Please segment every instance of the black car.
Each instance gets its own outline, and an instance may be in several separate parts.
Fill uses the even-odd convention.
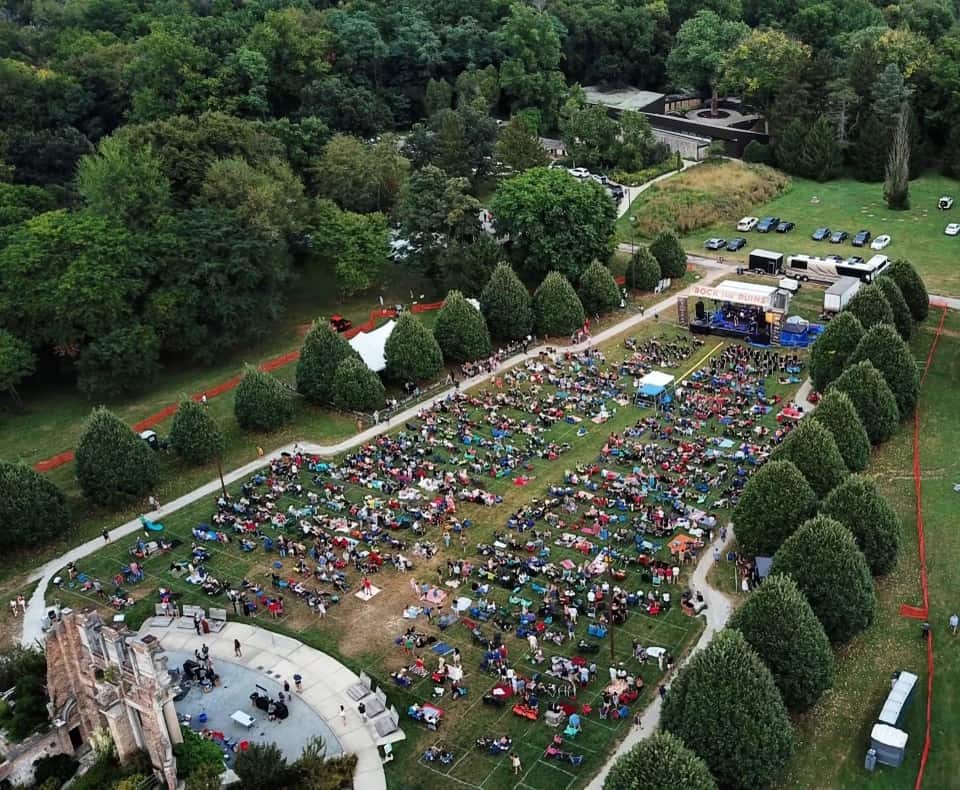
[[[862,230],[855,234],[855,235],[851,241],[852,246],[859,247],[866,246],[870,241],[872,237],[869,230]]]
[[[795,227],[795,223],[788,221],[781,221],[776,227],[776,233],[786,233],[792,231]]]
[[[841,230],[835,231],[831,234],[829,239],[830,243],[837,244],[843,243],[849,236],[848,232]]]
[[[775,229],[780,222],[780,218],[778,217],[767,216],[761,219],[756,226],[755,230],[763,234]]]
[[[726,246],[726,250],[735,252],[743,248],[746,244],[746,239],[742,237],[736,237],[727,242]]]
[[[721,250],[725,248],[726,243],[725,239],[715,237],[707,240],[704,245],[706,250]]]
[[[812,239],[816,241],[821,241],[826,239],[830,237],[831,233],[830,229],[826,227],[821,227],[816,229],[812,235]]]

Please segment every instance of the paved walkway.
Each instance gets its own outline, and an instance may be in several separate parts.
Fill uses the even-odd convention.
[[[165,650],[190,653],[200,647],[201,642],[207,644],[213,661],[236,664],[279,681],[287,679],[293,687],[293,675],[299,673],[303,679],[303,692],[294,694],[292,705],[305,703],[323,719],[339,741],[346,753],[356,754],[358,759],[354,780],[355,786],[369,790],[385,790],[386,782],[378,745],[405,739],[402,729],[384,739],[378,736],[371,721],[364,723],[356,710],[356,704],[346,693],[360,678],[335,659],[292,638],[241,622],[230,622],[218,633],[209,633],[199,638],[193,631],[177,628],[176,624],[170,627],[151,627],[148,620],[140,630],[140,637],[150,634],[156,636]],[[242,658],[236,658],[234,652],[234,638],[242,644]],[[340,705],[346,709],[346,721],[340,715]],[[379,716],[390,716],[389,711]]]

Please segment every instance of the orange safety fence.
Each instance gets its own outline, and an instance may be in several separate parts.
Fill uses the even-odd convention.
[[[920,443],[921,411],[919,402],[914,413],[913,458],[912,462],[915,496],[916,522],[917,526],[922,606],[902,604],[900,610],[901,616],[924,620],[929,618],[929,596],[922,500],[922,481],[920,457]],[[928,631],[927,636],[927,699],[925,719],[925,738],[918,772],[915,783],[915,790],[921,789],[931,744],[931,722],[934,672],[933,633]],[[933,306],[941,308],[941,316],[923,370],[920,381],[922,386],[931,367],[936,349],[941,336],[947,312],[947,305],[933,302]]]

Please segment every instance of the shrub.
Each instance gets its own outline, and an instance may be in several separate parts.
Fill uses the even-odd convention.
[[[223,772],[223,765],[202,764],[187,776],[186,781],[186,790],[218,790],[222,787],[221,776]]]
[[[63,492],[46,477],[24,464],[0,461],[0,535],[7,546],[29,546],[36,545],[63,533],[71,524],[70,512]]]
[[[224,436],[218,425],[205,406],[189,398],[182,398],[172,422],[169,437],[170,444],[175,453],[191,464],[203,464],[219,456],[224,449]]]
[[[397,381],[422,381],[434,378],[441,370],[443,363],[442,352],[434,337],[412,313],[404,312],[398,320],[385,345],[386,372],[389,377]]]
[[[217,744],[210,740],[202,737],[188,727],[181,727],[183,742],[173,745],[173,751],[177,761],[177,777],[189,777],[204,766],[210,765],[218,768],[218,774],[222,773],[223,759],[223,754]]]
[[[849,472],[832,435],[821,423],[805,418],[791,431],[783,442],[774,449],[770,456],[771,460],[791,461],[803,475],[818,498],[822,498],[840,483]]]
[[[368,368],[366,364],[360,359],[350,356],[342,360],[335,371],[333,381],[333,400],[337,408],[347,411],[357,411],[370,412],[383,406],[385,401],[385,388],[378,374]]]
[[[672,232],[667,231],[659,233],[648,248],[658,262],[664,278],[682,278],[686,272],[687,264],[687,256],[676,234]]]
[[[852,402],[872,444],[877,444],[890,438],[896,429],[900,417],[896,399],[883,377],[870,361],[864,360],[847,368],[832,384],[832,388],[846,393]]]
[[[901,539],[900,520],[893,509],[871,481],[858,476],[851,476],[835,489],[821,504],[820,513],[841,523],[850,530],[857,544],[863,553],[872,574],[878,576],[887,574],[894,568],[897,562]]]
[[[480,297],[481,309],[490,331],[495,337],[506,340],[522,339],[533,330],[533,312],[531,296],[508,263],[504,263],[497,266]]]
[[[332,328],[328,322],[320,320],[315,322],[305,337],[300,351],[295,378],[297,391],[313,403],[325,404],[331,402],[333,397],[332,384],[334,373],[342,360],[348,357],[360,358],[346,339]]]
[[[783,573],[793,578],[809,602],[832,643],[846,642],[873,622],[876,605],[874,588],[867,561],[856,543],[850,530],[835,520],[822,516],[818,516],[804,523],[792,536],[787,539],[774,556],[772,573]]]
[[[789,536],[808,518],[814,514],[817,501],[815,493],[796,465],[788,461],[771,460],[762,466],[749,480],[732,515],[738,541],[742,550],[751,555],[772,555]]]
[[[143,495],[159,481],[159,463],[156,455],[139,436],[106,408],[98,407],[91,412],[79,441],[75,456],[76,478],[85,495],[101,505],[114,506]]]
[[[749,163],[769,165],[772,159],[770,146],[753,140],[745,148],[743,154],[743,160]]]
[[[882,291],[877,284],[872,284],[860,289],[848,303],[846,310],[858,319],[865,331],[879,323],[894,324],[893,312]]]
[[[878,324],[869,329],[860,341],[850,358],[850,365],[863,361],[869,361],[881,374],[894,396],[901,418],[912,413],[919,397],[919,376],[915,359],[906,343],[897,333],[893,326],[885,324]]]
[[[248,749],[237,754],[234,770],[240,778],[244,790],[274,790],[297,778],[295,772],[288,764],[278,746],[274,743],[264,744],[253,742]]]
[[[533,301],[535,320],[538,333],[545,335],[567,335],[582,327],[585,320],[584,308],[568,279],[558,272],[550,272],[536,290]]]
[[[595,260],[585,271],[580,280],[578,294],[584,310],[591,315],[608,313],[619,306],[621,298],[620,291],[609,269]]]
[[[661,717],[662,729],[678,737],[703,759],[721,787],[734,788],[765,787],[777,779],[792,755],[794,743],[792,730],[783,701],[770,672],[738,631],[726,629],[720,632],[680,670],[664,700]]]
[[[906,341],[910,339],[913,329],[913,319],[908,305],[899,286],[891,277],[880,277],[875,283],[883,293],[893,313],[893,323],[900,337]]]
[[[290,422],[294,414],[294,402],[292,392],[279,380],[273,376],[250,365],[246,365],[241,379],[235,391],[234,414],[239,425],[245,430],[264,431],[273,431]]]
[[[870,440],[853,403],[845,392],[833,388],[824,396],[808,419],[813,419],[820,423],[833,435],[847,469],[852,472],[865,470],[869,461]]]
[[[615,761],[603,785],[604,790],[675,790],[679,788],[686,790],[716,790],[716,784],[705,762],[692,751],[677,737],[667,732],[659,731],[635,745]]]
[[[864,334],[864,329],[858,318],[850,312],[841,312],[830,321],[822,334],[818,337],[811,350],[809,365],[810,376],[814,386],[818,391],[823,392],[844,371],[848,359]]]
[[[79,764],[71,755],[62,753],[40,757],[34,764],[34,781],[36,785],[41,785],[51,778],[57,780],[56,788],[60,786],[75,774]]]
[[[787,576],[777,574],[769,577],[762,584],[733,615],[727,627],[738,629],[770,670],[788,711],[799,712],[809,709],[834,682],[834,661],[829,641],[821,624],[794,580]]]
[[[648,292],[653,291],[661,280],[661,272],[659,263],[646,245],[638,245],[636,250],[627,266],[625,274],[626,285],[630,288]]]
[[[884,275],[889,277],[897,283],[909,308],[914,321],[919,322],[926,320],[929,310],[929,297],[923,281],[909,261],[901,259],[895,261],[885,270]]]
[[[455,362],[470,361],[489,356],[491,352],[491,344],[489,332],[483,315],[457,290],[449,292],[437,317],[433,332],[445,360]]]

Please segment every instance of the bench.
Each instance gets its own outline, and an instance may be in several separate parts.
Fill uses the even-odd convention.
[[[377,733],[380,737],[386,737],[399,730],[399,714],[395,706],[391,706],[388,715],[379,717],[374,723],[375,729]]]
[[[386,704],[387,700],[385,692],[381,689],[377,689],[373,698],[364,702],[367,717],[371,719],[385,712],[387,708]]]
[[[215,633],[219,633],[224,628],[227,623],[227,613],[225,609],[215,608],[211,607],[209,611],[208,625],[211,631]]]
[[[178,622],[177,627],[181,629],[192,630],[194,627],[194,614],[198,615],[202,619],[206,617],[206,611],[201,607],[190,605],[183,605],[181,609],[182,614]]]
[[[346,690],[347,696],[353,701],[358,702],[371,693],[372,687],[371,679],[365,671],[361,671],[359,675],[359,683],[353,685]]]
[[[150,622],[151,627],[169,627],[173,622],[175,618],[170,614],[169,614],[165,605],[157,603],[159,604],[155,604],[155,615]],[[170,610],[172,612],[172,605]]]

